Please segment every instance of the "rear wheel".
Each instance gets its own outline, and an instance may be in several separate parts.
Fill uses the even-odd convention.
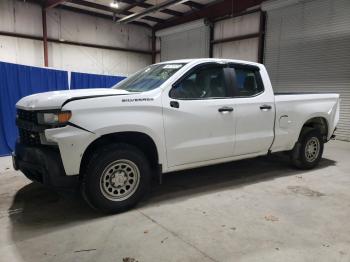
[[[292,157],[291,155],[293,165],[301,169],[309,169],[313,168],[318,164],[322,157],[324,145],[323,139],[321,133],[317,130],[310,130],[302,135],[292,152]]]
[[[87,168],[83,183],[83,193],[85,198],[91,206],[104,212],[113,213],[124,211],[131,208],[137,204],[149,189],[151,178],[149,163],[144,155],[140,150],[133,146],[125,144],[116,144],[99,151],[92,157]]]

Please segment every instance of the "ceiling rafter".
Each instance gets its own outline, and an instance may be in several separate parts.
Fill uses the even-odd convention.
[[[155,5],[154,5],[141,11],[131,14],[118,20],[118,22],[122,23],[126,23],[134,21],[142,18],[144,19],[149,14],[159,12],[162,10],[166,9],[166,8],[182,2],[184,0],[167,0]],[[165,21],[164,19],[163,22]]]
[[[181,4],[186,5],[192,8],[200,10],[201,9],[205,7],[205,5],[192,1],[187,1]]]
[[[260,5],[263,0],[251,0],[237,1],[238,4],[232,5],[232,0],[218,0],[203,6],[200,10],[193,10],[186,13],[181,17],[174,17],[167,19],[164,23],[159,23],[153,27],[157,30],[163,29],[169,27],[204,18],[211,20],[219,17],[230,16],[241,12],[251,7]],[[193,1],[187,1],[182,4],[188,3]]]
[[[83,9],[76,7],[65,5],[61,3],[60,5],[55,6],[55,8],[58,8],[77,13],[84,14],[92,16],[107,19],[112,21],[115,15],[110,15],[92,11]],[[26,0],[27,2],[40,5],[40,6],[45,7],[46,0]],[[135,21],[131,23],[133,24],[149,28],[151,28],[151,27],[148,23],[141,21]],[[117,18],[121,18],[121,16],[117,16]]]
[[[62,4],[68,0],[47,0],[44,5],[46,9],[52,8],[58,5]]]
[[[69,11],[76,12],[74,13],[79,13],[93,16],[110,20],[113,20],[114,16],[112,15],[104,14],[87,10],[65,5],[60,5],[59,8]],[[148,24],[144,22],[140,21],[133,21],[132,24],[150,28],[151,26]],[[117,16],[117,18],[120,18],[122,16]]]
[[[120,2],[128,4],[133,7],[127,10],[129,10],[135,7],[148,8],[155,6],[144,1],[126,0],[119,0]],[[170,15],[175,16],[181,16],[184,14],[182,13],[174,10],[168,9],[162,9],[164,10],[160,10],[160,12]]]
[[[84,0],[69,0],[68,2],[78,5],[93,8],[99,10],[110,12],[115,14],[126,15],[126,16],[134,14],[134,13],[127,10],[119,10],[108,6],[95,3]],[[166,20],[150,16],[146,16],[142,18],[145,20],[158,23],[162,23]]]

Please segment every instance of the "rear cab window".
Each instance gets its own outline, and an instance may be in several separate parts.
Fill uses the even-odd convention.
[[[249,97],[256,96],[264,92],[264,86],[260,75],[259,68],[254,66],[247,65],[233,64],[228,65],[234,69],[233,74],[233,79],[234,97]]]

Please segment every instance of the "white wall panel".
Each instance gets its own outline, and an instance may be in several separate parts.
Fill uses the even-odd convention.
[[[156,49],[157,51],[160,50],[161,46],[159,45],[161,45],[161,41],[159,37],[156,37]]]
[[[19,2],[21,1],[4,0],[0,0],[0,31],[13,32],[38,36],[42,36],[41,10],[39,6],[34,4]]]
[[[95,48],[75,46],[53,43],[49,45],[49,60],[52,61],[52,67],[57,68],[63,68],[69,71],[75,71],[101,74],[122,75],[127,76],[148,65],[151,64],[151,55],[120,51],[114,51]]]
[[[83,14],[79,14],[63,10],[52,9],[47,13],[48,29],[48,36],[53,38],[79,42],[126,48],[131,48],[145,50],[151,50],[151,30],[144,27],[136,26],[131,24],[125,25],[117,24],[105,19],[95,17]]]
[[[256,62],[257,62],[258,54],[258,49],[259,39],[257,38],[250,38],[252,39],[248,39],[236,41],[217,44],[216,43],[213,47],[213,57],[218,58],[234,59],[245,60]]]
[[[259,32],[260,16],[260,12],[253,13],[220,21],[216,22],[214,25],[214,40],[233,37],[244,35],[251,34]]]
[[[41,41],[32,40],[5,36],[0,36],[0,61],[30,65],[37,66],[43,66],[43,45]]]
[[[48,35],[49,38],[78,42],[116,47],[129,48],[151,51],[151,30],[144,27],[132,25],[119,25],[108,20],[91,16],[58,9],[52,9],[47,13]],[[151,63],[151,55],[128,52],[85,47],[54,43],[49,42],[49,66],[60,69],[101,74],[105,74],[128,75]],[[41,9],[39,5],[12,0],[4,1],[0,0],[0,31],[11,32],[42,37],[42,32]],[[43,46],[42,41],[32,40],[21,38],[4,36],[0,36],[0,61],[24,64],[38,66],[43,66]]]
[[[160,53],[157,53],[155,59],[156,64],[157,63],[161,62],[160,55]]]

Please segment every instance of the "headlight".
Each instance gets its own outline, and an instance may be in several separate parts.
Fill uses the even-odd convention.
[[[54,125],[62,125],[67,123],[71,117],[71,112],[69,111],[60,111],[62,112],[39,113],[38,116],[38,122],[39,124]]]

